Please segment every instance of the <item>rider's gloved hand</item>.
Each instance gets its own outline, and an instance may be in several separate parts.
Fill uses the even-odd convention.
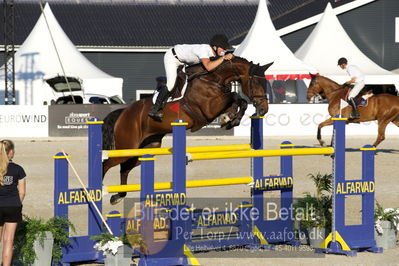
[[[230,60],[235,56],[231,53],[224,55],[223,58],[225,60]]]

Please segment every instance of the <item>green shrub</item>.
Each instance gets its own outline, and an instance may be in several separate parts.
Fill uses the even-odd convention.
[[[48,220],[47,222],[40,218],[32,218],[25,216],[24,217],[23,221],[18,224],[15,236],[14,245],[14,258],[25,265],[33,264],[35,260],[36,256],[33,246],[35,239],[39,238],[40,244],[44,243],[45,232],[51,232],[54,238],[54,243],[52,253],[52,258],[53,264],[57,264],[61,260],[62,254],[62,247],[70,244],[68,228],[70,228],[75,231],[73,224],[68,219],[60,217],[54,217]]]

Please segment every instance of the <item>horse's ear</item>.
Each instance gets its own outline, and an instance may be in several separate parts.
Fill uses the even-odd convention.
[[[254,74],[261,76],[262,76],[266,73],[264,72],[275,62],[271,62],[271,63],[261,66],[257,65],[256,68],[256,73]]]
[[[260,67],[265,71],[272,65],[275,63],[273,62],[270,63],[263,66]]]
[[[311,80],[314,80],[317,76],[317,75],[310,73],[309,74],[311,78]]]

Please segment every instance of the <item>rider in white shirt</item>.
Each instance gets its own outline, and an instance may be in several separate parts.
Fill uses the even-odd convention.
[[[176,45],[165,53],[164,59],[164,63],[167,80],[167,84],[159,90],[159,94],[155,103],[149,112],[148,115],[157,121],[162,121],[163,115],[160,111],[168,97],[175,84],[177,75],[177,70],[180,65],[190,65],[202,63],[207,71],[211,71],[217,67],[225,60],[231,60],[234,54],[225,54],[230,45],[226,36],[221,34],[219,34],[212,37],[209,44],[184,44]],[[218,59],[211,61],[210,58],[216,56],[220,56]]]
[[[353,65],[348,65],[348,62],[346,58],[343,57],[338,60],[338,64],[341,68],[346,70],[348,74],[351,78],[349,81],[345,82],[346,84],[350,84],[354,83],[354,87],[350,90],[348,97],[348,103],[352,106],[353,110],[351,116],[351,118],[356,119],[360,117],[354,99],[364,87],[365,86],[364,79],[364,75],[357,66]]]

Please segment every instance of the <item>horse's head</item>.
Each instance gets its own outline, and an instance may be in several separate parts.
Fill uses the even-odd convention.
[[[253,63],[239,57],[234,57],[231,61],[234,67],[236,72],[238,72],[239,78],[241,84],[242,92],[253,104],[256,109],[256,115],[262,116],[268,112],[268,101],[266,92],[265,79],[265,72],[273,63],[268,64],[263,66],[253,64]]]
[[[307,95],[307,99],[309,102],[310,103],[315,101],[316,96],[320,95],[321,90],[322,90],[317,80],[317,75],[316,75],[309,73],[311,77],[311,81],[308,88]]]
[[[311,81],[308,88],[307,97],[308,101],[311,103],[315,102],[316,98],[320,97],[324,99],[328,98],[329,93],[342,87],[339,84],[332,80],[326,77],[320,75],[316,75],[310,74],[311,78]]]
[[[315,102],[317,97],[321,97],[324,98],[323,88],[319,79],[320,76],[319,75],[315,75],[310,73],[311,79],[311,81],[309,85],[307,95],[307,101],[308,99],[309,103],[313,103]]]

